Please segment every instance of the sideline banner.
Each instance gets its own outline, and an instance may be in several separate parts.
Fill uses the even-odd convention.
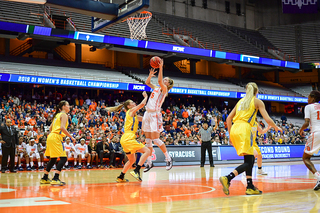
[[[201,156],[201,147],[199,146],[167,146],[167,150],[169,154],[173,158],[175,162],[199,162],[200,164]],[[158,146],[154,146],[154,151],[152,155],[152,160],[156,163],[164,162],[165,158],[164,154],[163,153]],[[215,161],[219,160],[219,150],[218,146],[213,146],[212,148],[213,160]],[[208,160],[208,152],[206,152],[206,160]]]

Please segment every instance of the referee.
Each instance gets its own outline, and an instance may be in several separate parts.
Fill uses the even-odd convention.
[[[208,150],[210,166],[213,167],[214,167],[212,152],[212,150],[211,135],[213,130],[211,126],[208,129],[208,125],[207,123],[203,123],[202,128],[199,130],[198,135],[199,133],[198,137],[200,141],[201,145],[201,166],[199,167],[204,167],[205,162],[205,158],[206,150]],[[201,138],[199,138],[199,136],[200,134]]]

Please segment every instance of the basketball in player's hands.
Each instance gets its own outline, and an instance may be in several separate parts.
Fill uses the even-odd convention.
[[[150,66],[156,69],[157,68],[159,68],[159,63],[161,62],[161,58],[157,56],[155,56],[151,58],[150,61]]]

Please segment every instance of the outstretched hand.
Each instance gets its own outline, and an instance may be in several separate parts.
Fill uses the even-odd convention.
[[[152,68],[149,70],[149,76],[154,77],[155,77],[155,73],[156,73],[158,72],[154,70],[156,69]]]
[[[162,58],[159,63],[159,67],[163,67],[164,61]]]

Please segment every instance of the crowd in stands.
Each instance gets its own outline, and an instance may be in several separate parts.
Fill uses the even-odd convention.
[[[71,107],[69,115],[69,125],[68,130],[76,138],[77,144],[74,144],[66,139],[65,146],[68,153],[69,162],[66,163],[66,168],[70,168],[71,165],[78,169],[82,169],[82,161],[86,159],[86,167],[91,168],[94,166],[103,168],[106,163],[103,159],[108,158],[109,163],[105,166],[112,168],[117,167],[122,167],[126,158],[119,141],[123,132],[123,126],[126,113],[123,108],[120,112],[111,113],[105,109],[108,106],[120,105],[120,101],[124,101],[128,98],[123,95],[123,100],[98,100],[74,96],[69,99]],[[32,170],[36,168],[43,169],[45,160],[44,154],[46,139],[55,109],[55,102],[47,101],[39,102],[36,100],[29,102],[16,97],[8,97],[4,96],[0,101],[2,108],[0,115],[0,119],[2,122],[7,119],[12,120],[12,125],[20,130],[20,136],[17,154],[20,159],[16,159],[18,169],[23,170],[20,158],[25,158],[26,166],[27,170]],[[166,103],[167,107],[162,110],[164,131],[161,133],[160,138],[167,145],[200,145],[198,132],[204,122],[213,127],[212,138],[212,145],[229,145],[229,134],[227,130],[226,121],[231,109],[225,108],[219,111],[217,107],[213,106],[205,107],[187,103],[178,105],[173,102]],[[284,115],[280,121],[276,121],[277,125],[282,126],[284,133],[275,132],[273,128],[269,129],[265,134],[257,134],[256,140],[260,145],[271,144],[304,144],[308,136],[308,132],[302,138],[298,133],[299,128],[288,123]],[[144,142],[145,139],[140,129],[137,133],[137,140]],[[257,121],[262,127],[266,127],[262,120]],[[143,110],[139,113],[143,115]],[[37,160],[37,164],[32,163]]]

